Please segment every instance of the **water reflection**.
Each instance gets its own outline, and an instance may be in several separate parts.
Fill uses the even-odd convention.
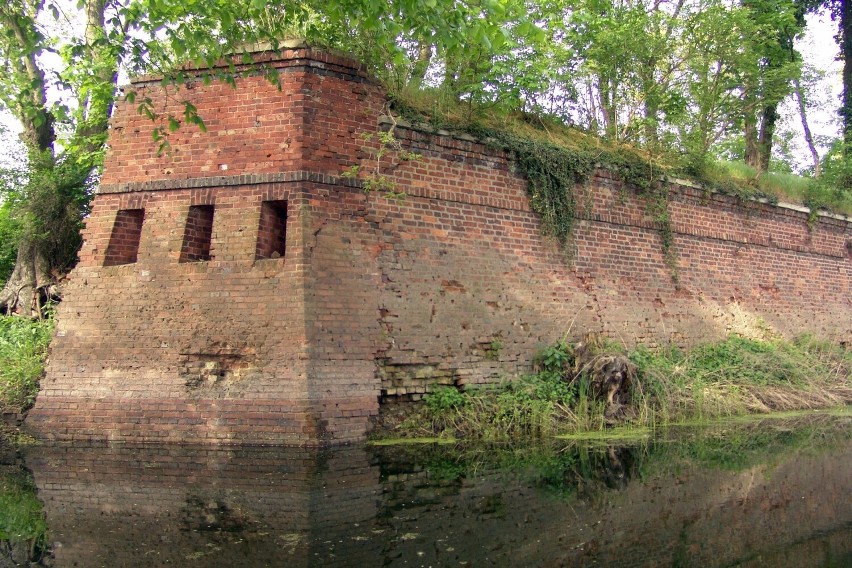
[[[356,447],[328,450],[265,448],[39,447],[25,456],[46,514],[53,557],[44,563],[56,566],[652,566],[852,566],[852,506],[849,501],[850,419],[821,415],[815,419],[672,431],[651,441],[612,446],[562,442],[544,447]]]

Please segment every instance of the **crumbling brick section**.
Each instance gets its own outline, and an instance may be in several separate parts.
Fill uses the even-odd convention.
[[[343,174],[371,157],[387,106],[383,91],[352,60],[309,49],[297,49],[256,55],[259,61],[277,69],[280,86],[242,67],[236,86],[189,77],[178,96],[167,95],[157,78],[140,78],[132,88],[167,116],[183,113],[182,100],[191,100],[209,128],[205,134],[187,125],[171,135],[171,155],[159,155],[150,141],[154,124],[126,100],[116,107],[102,182],[86,225],[80,259],[65,289],[48,368],[28,423],[42,437],[60,440],[202,443],[332,444],[363,440],[381,402],[418,400],[440,385],[469,389],[505,381],[532,370],[531,357],[545,344],[594,332],[628,344],[686,346],[736,333],[796,335],[807,331],[834,341],[852,341],[852,222],[821,213],[815,225],[801,209],[740,200],[677,182],[669,185],[669,209],[678,261],[677,283],[663,254],[659,228],[641,193],[605,170],[575,189],[579,205],[571,247],[565,252],[545,237],[510,156],[463,137],[398,125],[394,133],[404,148],[421,156],[387,172],[402,200],[364,189]]]
[[[144,217],[144,209],[131,209],[129,210],[119,210],[116,215],[108,247],[105,253],[104,266],[112,266],[136,263]]]

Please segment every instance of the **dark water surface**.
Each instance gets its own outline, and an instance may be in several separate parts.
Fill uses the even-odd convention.
[[[327,450],[267,448],[97,447],[40,446],[27,451],[25,461],[48,523],[43,565],[62,567],[165,566],[207,567],[295,566],[555,566],[852,566],[852,417],[821,414],[791,420],[781,419],[659,431],[649,439],[612,445],[560,441],[537,447],[426,446],[414,447],[351,447]],[[38,543],[1,535],[0,566],[9,566],[27,555],[40,556]],[[12,475],[22,487],[21,473],[5,467],[6,503]]]

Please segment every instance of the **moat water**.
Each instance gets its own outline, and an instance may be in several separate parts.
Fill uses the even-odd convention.
[[[852,415],[815,413],[803,417],[660,429],[648,437],[616,443],[560,440],[538,445],[501,446],[441,445],[380,447],[362,446],[325,450],[242,447],[223,448],[42,446],[29,449],[21,459],[0,471],[0,566],[37,565],[64,567],[246,567],[259,566],[399,567],[716,566],[852,566]]]

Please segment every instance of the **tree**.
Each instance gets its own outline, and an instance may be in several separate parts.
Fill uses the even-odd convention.
[[[506,53],[509,48],[507,23],[524,21],[521,2],[457,2],[453,0],[349,0],[333,3],[290,1],[269,5],[265,2],[233,2],[229,0],[81,0],[75,5],[66,0],[12,0],[0,6],[0,59],[4,73],[0,85],[0,104],[21,123],[28,167],[22,183],[5,194],[20,227],[15,267],[0,294],[0,309],[37,316],[59,277],[75,262],[80,223],[85,212],[102,162],[108,123],[116,93],[116,83],[121,67],[130,73],[157,72],[173,82],[181,82],[180,64],[188,62],[207,67],[258,42],[269,42],[276,50],[283,39],[295,35],[323,44],[347,48],[354,44],[379,73],[388,59],[398,68],[407,65],[405,45],[411,41],[428,42],[446,62],[466,60],[461,56],[476,48],[483,62],[458,91],[469,94],[482,89],[482,73],[496,53]],[[167,117],[172,128],[186,121],[204,127],[188,100],[184,117]],[[63,57],[64,67],[58,70],[46,66],[46,54]],[[84,29],[84,33],[58,33],[59,24]],[[142,100],[140,110],[156,116]],[[225,71],[225,80],[233,81],[233,71]],[[51,94],[58,94],[59,103],[51,102]]]
[[[795,2],[791,0],[744,0],[743,5],[749,12],[756,25],[758,35],[752,38],[758,58],[756,69],[744,86],[745,109],[744,114],[745,161],[760,173],[768,170],[775,128],[778,118],[778,105],[792,90],[792,81],[799,75],[801,59],[793,47],[794,38],[804,30],[806,6],[803,2]]]
[[[62,119],[69,114],[68,107],[48,105],[48,73],[40,56],[55,48],[40,22],[45,10],[58,11],[57,5],[28,0],[13,0],[0,7],[0,49],[6,80],[0,83],[0,103],[14,114],[23,127],[22,138],[29,167],[22,184],[8,192],[5,198],[12,204],[18,204],[17,216],[21,226],[15,266],[0,295],[0,305],[9,311],[18,310],[39,315],[42,301],[56,281],[56,271],[64,270],[72,263],[79,243],[79,225],[88,200],[88,181],[98,159],[97,151],[103,144],[111,99],[105,100],[101,93],[105,92],[103,69],[109,66],[105,53],[95,49],[95,39],[102,36],[105,6],[102,0],[89,0],[84,6],[87,19],[85,37],[79,52],[90,64],[91,73],[78,79],[75,92],[78,96],[70,123],[74,125],[66,146],[77,149],[74,156],[57,152],[57,115]]]

